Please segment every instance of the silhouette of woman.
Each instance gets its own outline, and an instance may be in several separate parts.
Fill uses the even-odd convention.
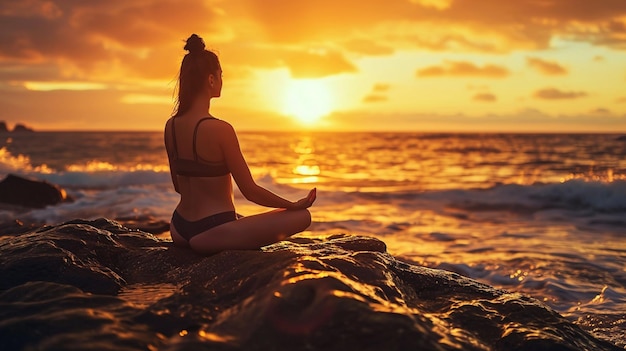
[[[240,149],[236,132],[228,122],[213,117],[209,112],[211,98],[220,97],[222,85],[222,70],[216,54],[205,49],[205,43],[194,33],[188,38],[184,48],[188,51],[182,61],[180,70],[176,113],[166,123],[164,136],[174,188],[180,195],[180,200],[173,213],[170,228],[172,240],[177,246],[186,246],[199,253],[206,254],[232,249],[255,249],[281,240],[306,229],[311,224],[311,216],[308,209],[316,199],[316,190],[312,189],[306,197],[294,202],[285,199],[258,185],[254,180]],[[257,204],[276,209],[265,213],[238,218],[234,208],[231,175],[245,198]]]

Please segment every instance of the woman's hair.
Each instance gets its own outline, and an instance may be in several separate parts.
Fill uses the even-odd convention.
[[[175,117],[184,113],[190,108],[195,97],[200,93],[207,83],[207,79],[210,74],[216,74],[220,66],[217,55],[213,52],[205,49],[205,44],[202,38],[196,34],[192,34],[186,41],[184,48],[188,52],[183,59],[181,65],[178,82],[178,94]]]

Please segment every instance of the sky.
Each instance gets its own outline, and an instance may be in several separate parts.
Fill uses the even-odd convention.
[[[0,0],[0,120],[11,126],[19,122],[38,130],[161,130],[174,109],[176,83],[186,37],[193,33],[199,34],[222,61],[224,85],[221,98],[212,100],[210,113],[231,123],[239,130],[330,130],[353,131],[479,132],[626,132],[626,0],[617,0],[279,0],[215,0],[193,1],[163,0]]]

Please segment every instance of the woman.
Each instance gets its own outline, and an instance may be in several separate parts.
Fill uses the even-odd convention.
[[[255,183],[240,149],[236,133],[230,124],[209,114],[210,100],[220,96],[222,85],[222,73],[218,58],[213,52],[205,50],[203,39],[194,34],[187,41],[185,48],[189,52],[182,61],[179,79],[177,113],[166,122],[164,135],[174,189],[180,194],[180,200],[173,214],[170,226],[171,238],[176,245],[189,247],[197,253],[207,254],[229,249],[256,249],[283,239],[306,229],[312,223],[308,208],[315,202],[316,192],[313,188],[307,196],[295,202],[289,201],[271,192]],[[231,174],[245,198],[262,206],[276,208],[277,210],[238,219],[234,207]]]

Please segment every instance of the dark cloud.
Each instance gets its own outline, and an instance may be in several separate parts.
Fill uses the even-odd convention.
[[[528,66],[535,69],[541,73],[547,75],[555,76],[556,75],[563,75],[567,74],[567,70],[559,64],[555,62],[548,61],[538,58],[531,57],[527,57],[526,61]]]
[[[586,92],[580,91],[563,91],[553,88],[547,88],[536,91],[533,96],[538,99],[550,100],[573,99],[589,96]]]
[[[192,2],[183,4],[174,0],[133,0],[83,1],[79,0],[49,1],[28,0],[24,1],[5,1],[0,4],[0,62],[19,60],[24,63],[51,64],[90,78],[95,71],[107,75],[112,68],[132,76],[155,77],[155,61],[164,57],[172,61],[179,55],[185,38],[194,30],[201,29],[213,34],[211,23],[217,14],[203,2]],[[166,56],[162,54],[164,46],[172,52]]]
[[[440,77],[444,76],[463,77],[478,77],[501,78],[509,75],[509,71],[503,67],[489,64],[481,67],[469,62],[462,62],[448,61],[439,66],[432,66],[420,69],[416,73],[418,77]]]

